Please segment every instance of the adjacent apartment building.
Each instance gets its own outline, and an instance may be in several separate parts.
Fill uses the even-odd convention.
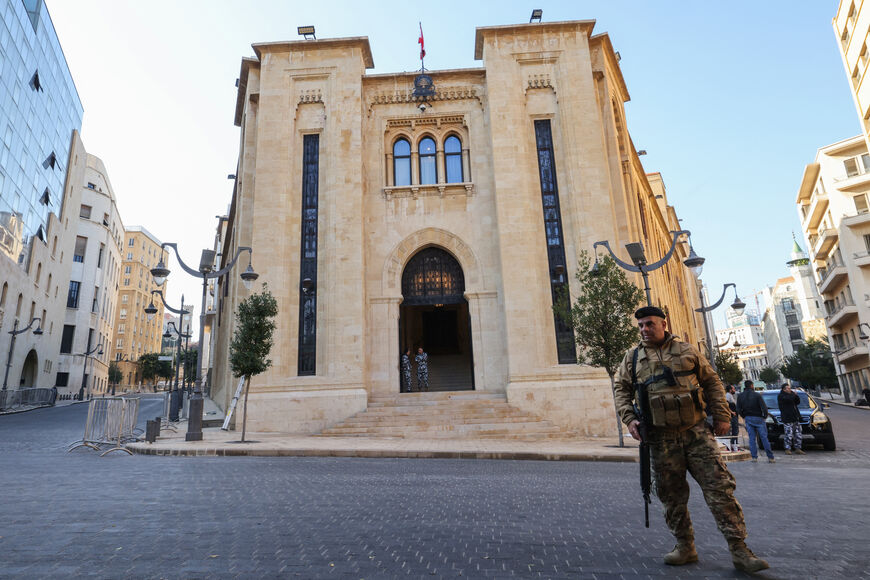
[[[71,153],[81,125],[83,109],[47,9],[41,0],[0,0],[0,186],[0,352],[3,357],[3,391],[34,387],[53,387],[58,373],[58,355],[62,340],[72,253],[77,234],[80,203],[80,175],[73,178],[71,168],[84,161]]]
[[[791,275],[778,279],[774,286],[765,289],[763,294],[766,307],[762,320],[762,325],[768,361],[773,368],[778,369],[783,363],[785,358],[794,354],[795,350],[809,338],[820,338],[825,336],[825,326],[822,308],[822,299],[816,286],[814,276],[807,256],[796,242],[793,243],[791,258],[787,263]]]
[[[577,364],[573,332],[552,310],[555,295],[578,292],[573,275],[582,252],[593,253],[593,243],[604,240],[626,261],[625,243],[642,242],[650,264],[668,253],[680,224],[657,175],[646,172],[627,129],[625,107],[629,94],[609,35],[593,33],[594,20],[481,27],[474,32],[474,53],[480,67],[408,73],[366,74],[375,65],[367,37],[339,38],[254,44],[255,57],[242,59],[234,121],[241,129],[238,169],[219,262],[223,267],[243,245],[253,247],[254,266],[277,300],[279,310],[271,368],[251,380],[247,427],[256,431],[316,432],[365,409],[373,396],[400,396],[400,352],[421,347],[429,353],[430,386],[449,375],[439,388],[473,390],[505,398],[510,405],[541,415],[564,428],[591,435],[615,434],[610,382],[603,370]],[[698,285],[683,262],[690,248],[683,237],[668,265],[650,274],[653,302],[668,310],[673,331],[692,344],[699,344]],[[212,395],[225,408],[236,385],[227,361],[236,305],[248,295],[237,275],[246,267],[246,256],[235,271],[218,282]]]
[[[870,384],[870,358],[866,341],[860,340],[861,332],[870,334],[870,267],[870,162],[865,136],[859,135],[819,149],[813,163],[806,166],[796,202],[803,232],[808,244],[810,260],[820,294],[824,302],[826,326],[838,373],[841,388],[849,397]]]
[[[77,224],[75,242],[72,248],[70,276],[66,290],[66,311],[64,317],[56,384],[60,395],[75,394],[79,399],[106,393],[109,388],[108,369],[119,279],[124,228],[117,208],[115,195],[103,162],[83,149],[80,140],[76,140],[74,160],[83,165],[83,170],[75,169],[73,176],[85,175],[82,181],[70,184],[81,191],[78,215],[70,218]]]
[[[870,61],[870,36],[870,8],[864,10],[864,0],[841,0],[832,23],[838,46],[849,82],[849,87],[856,107],[866,147],[870,148],[870,80],[865,87],[864,82]]]

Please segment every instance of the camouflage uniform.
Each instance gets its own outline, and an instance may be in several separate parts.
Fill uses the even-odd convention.
[[[417,383],[418,391],[429,391],[428,378],[428,357],[427,353],[423,352],[415,355],[415,361],[417,365]]]
[[[412,392],[411,375],[411,362],[408,354],[403,354],[401,358],[401,365],[402,381],[401,386],[402,392]]]
[[[693,542],[694,534],[688,509],[689,487],[686,477],[687,470],[698,483],[720,530],[730,545],[745,540],[746,531],[742,509],[733,494],[736,482],[720,457],[717,444],[705,421],[701,420],[694,426],[682,431],[649,427],[648,431],[655,492],[663,506],[665,519],[672,534],[681,542]],[[677,376],[676,381],[688,390],[700,385],[708,412],[718,422],[730,423],[731,413],[726,401],[724,388],[707,360],[693,347],[668,334],[660,347],[644,344],[639,348],[636,369],[637,379],[640,383],[652,376],[662,375],[664,366],[670,367]],[[638,418],[632,405],[635,394],[631,372],[633,347],[626,354],[618,372],[614,388],[614,397],[618,414],[626,426]],[[647,387],[653,394],[660,383],[654,382]]]

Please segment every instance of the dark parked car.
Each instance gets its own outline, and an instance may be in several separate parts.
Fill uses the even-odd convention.
[[[836,450],[836,443],[830,419],[821,410],[830,406],[826,403],[819,403],[811,395],[799,390],[795,390],[800,399],[799,410],[801,417],[801,424],[803,444],[820,444],[828,451]],[[769,439],[772,445],[783,448],[784,434],[784,428],[780,418],[780,412],[777,397],[781,390],[763,390],[761,394],[768,408],[770,415],[766,420]]]

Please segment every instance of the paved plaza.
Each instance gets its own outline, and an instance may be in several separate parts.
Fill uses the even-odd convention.
[[[6,492],[0,536],[1,578],[261,578],[284,577],[315,578],[638,578],[653,577],[704,578],[743,577],[732,568],[726,546],[694,485],[691,504],[701,562],[680,568],[665,567],[660,556],[674,545],[654,500],[649,531],[644,527],[636,464],[603,462],[277,457],[158,457],[115,453],[102,458],[85,448],[68,454],[65,446],[81,434],[87,406],[75,405],[0,417],[0,483]],[[866,490],[870,472],[870,455],[866,445],[870,413],[835,407],[831,412],[841,450],[831,453],[811,449],[805,457],[778,456],[777,464],[741,462],[730,464],[738,480],[738,496],[746,512],[752,548],[771,563],[771,569],[759,575],[770,578],[869,578],[870,545],[865,534],[870,512]],[[144,399],[140,418],[158,415],[158,401]]]

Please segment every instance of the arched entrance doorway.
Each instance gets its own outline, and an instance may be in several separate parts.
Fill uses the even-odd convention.
[[[413,360],[419,346],[429,354],[429,390],[436,391],[474,390],[471,326],[468,305],[464,295],[465,288],[464,275],[460,264],[453,256],[442,248],[432,246],[423,249],[412,256],[406,265],[402,275],[402,290],[403,300],[400,306],[399,329],[400,353],[411,349],[412,369],[412,385],[416,391],[416,369],[413,365]]]
[[[26,357],[23,365],[19,384],[19,388],[33,388],[37,386],[36,382],[38,373],[38,357],[35,350],[31,349]]]

